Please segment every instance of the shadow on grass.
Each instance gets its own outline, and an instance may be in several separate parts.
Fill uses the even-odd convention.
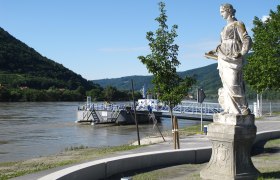
[[[113,180],[120,179],[126,177],[132,177],[138,174],[140,174],[156,170],[162,168],[169,167],[167,166],[158,166],[154,167],[146,168],[143,169],[133,170],[125,172],[118,174],[116,174],[112,176],[106,178],[106,180]]]
[[[269,154],[280,153],[280,148],[278,147],[273,147],[269,148],[266,148],[262,149],[264,148],[256,149],[253,150],[251,155],[253,156],[257,155],[271,153]]]
[[[262,178],[265,179],[270,178],[279,179],[280,177],[280,171],[275,171],[273,172],[267,172],[261,173],[260,177],[258,178]]]
[[[278,147],[274,147],[270,148],[266,148],[264,149],[264,153],[279,153],[280,152],[280,148]]]

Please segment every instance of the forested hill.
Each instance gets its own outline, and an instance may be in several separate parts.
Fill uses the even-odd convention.
[[[188,76],[193,76],[196,78],[197,82],[196,87],[200,87],[204,89],[204,90],[208,95],[212,95],[216,96],[218,88],[221,87],[221,82],[218,73],[217,67],[217,63],[216,63],[203,67],[194,69],[186,71],[180,72],[178,74],[183,77],[187,75]],[[127,90],[131,89],[131,79],[133,79],[134,83],[134,88],[137,90],[141,89],[144,85],[148,88],[152,88],[152,84],[151,82],[152,76],[126,76],[126,77],[107,79],[94,80],[93,82],[98,84],[102,86],[103,87],[109,86],[113,86],[119,89]]]
[[[183,77],[188,76],[194,76],[197,81],[196,87],[203,88],[206,94],[208,94],[210,96],[217,96],[218,87],[219,89],[222,85],[218,72],[217,65],[217,63],[215,63],[210,65],[194,69],[182,72],[179,72],[179,75]]]
[[[41,55],[33,49],[11,35],[2,28],[0,28],[0,82],[1,86],[10,87],[26,87],[34,89],[62,88],[72,90],[82,87],[86,89],[92,89],[92,83],[83,78],[79,75],[59,64]]]
[[[217,67],[217,63],[215,63],[210,65],[194,69],[181,72],[177,73],[182,77],[186,76],[194,76],[197,81],[197,83],[193,88],[190,93],[194,95],[194,97],[196,96],[197,88],[203,88],[204,91],[207,97],[208,98],[212,98],[216,99],[218,95],[217,93],[219,88],[223,86],[222,85],[219,75]],[[144,83],[147,89],[152,87],[152,81],[151,83],[152,76],[128,76],[126,77],[117,78],[111,79],[106,79],[94,80],[93,82],[98,84],[103,87],[109,86],[113,86],[119,89],[128,90],[132,89],[131,88],[131,80],[132,78],[134,82],[134,86],[135,90],[139,90],[143,87]],[[275,100],[280,99],[280,92],[268,91],[263,93],[263,97],[267,99],[270,99]],[[246,92],[248,99],[252,99],[256,98],[256,92],[252,91],[247,85],[246,90]]]

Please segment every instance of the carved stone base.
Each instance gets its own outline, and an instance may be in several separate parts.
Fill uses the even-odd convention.
[[[251,150],[252,144],[256,136],[256,127],[254,123],[254,115],[247,115],[247,116],[228,114],[223,115],[221,114],[215,114],[213,118],[213,123],[208,126],[208,132],[207,137],[211,140],[212,144],[212,153],[210,161],[207,165],[200,173],[201,178],[206,179],[224,180],[229,179],[257,179],[259,172],[254,166],[251,160]]]

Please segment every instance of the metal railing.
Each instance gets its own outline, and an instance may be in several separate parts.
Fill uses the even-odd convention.
[[[201,114],[202,111],[203,113],[204,114],[209,115],[223,111],[223,110],[218,103],[208,103],[208,102],[200,104],[200,103],[189,101],[191,102],[184,102],[174,107],[173,110],[174,113],[187,114]],[[125,103],[112,104],[100,103],[94,103],[88,108],[94,108],[95,110],[114,111],[126,110],[126,108],[131,107],[132,110],[133,108],[134,110],[132,102],[131,104]],[[170,108],[166,105],[162,106],[158,106],[152,107],[153,112],[169,112]],[[137,111],[147,111],[149,107],[145,106],[138,106],[136,107]]]

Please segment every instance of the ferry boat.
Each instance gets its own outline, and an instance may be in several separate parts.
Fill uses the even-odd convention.
[[[134,110],[133,103],[128,104],[122,103],[115,104],[113,103],[92,103],[91,99],[92,98],[88,96],[85,104],[78,107],[76,123],[90,123],[91,125],[104,124],[113,124],[120,125],[131,124],[135,124],[135,114]],[[144,123],[152,123],[156,120],[158,123],[160,120],[161,112],[152,112],[157,109],[161,106],[157,99],[148,99],[139,99],[136,106],[136,119],[139,124]],[[152,113],[155,118],[155,119],[150,118]]]

